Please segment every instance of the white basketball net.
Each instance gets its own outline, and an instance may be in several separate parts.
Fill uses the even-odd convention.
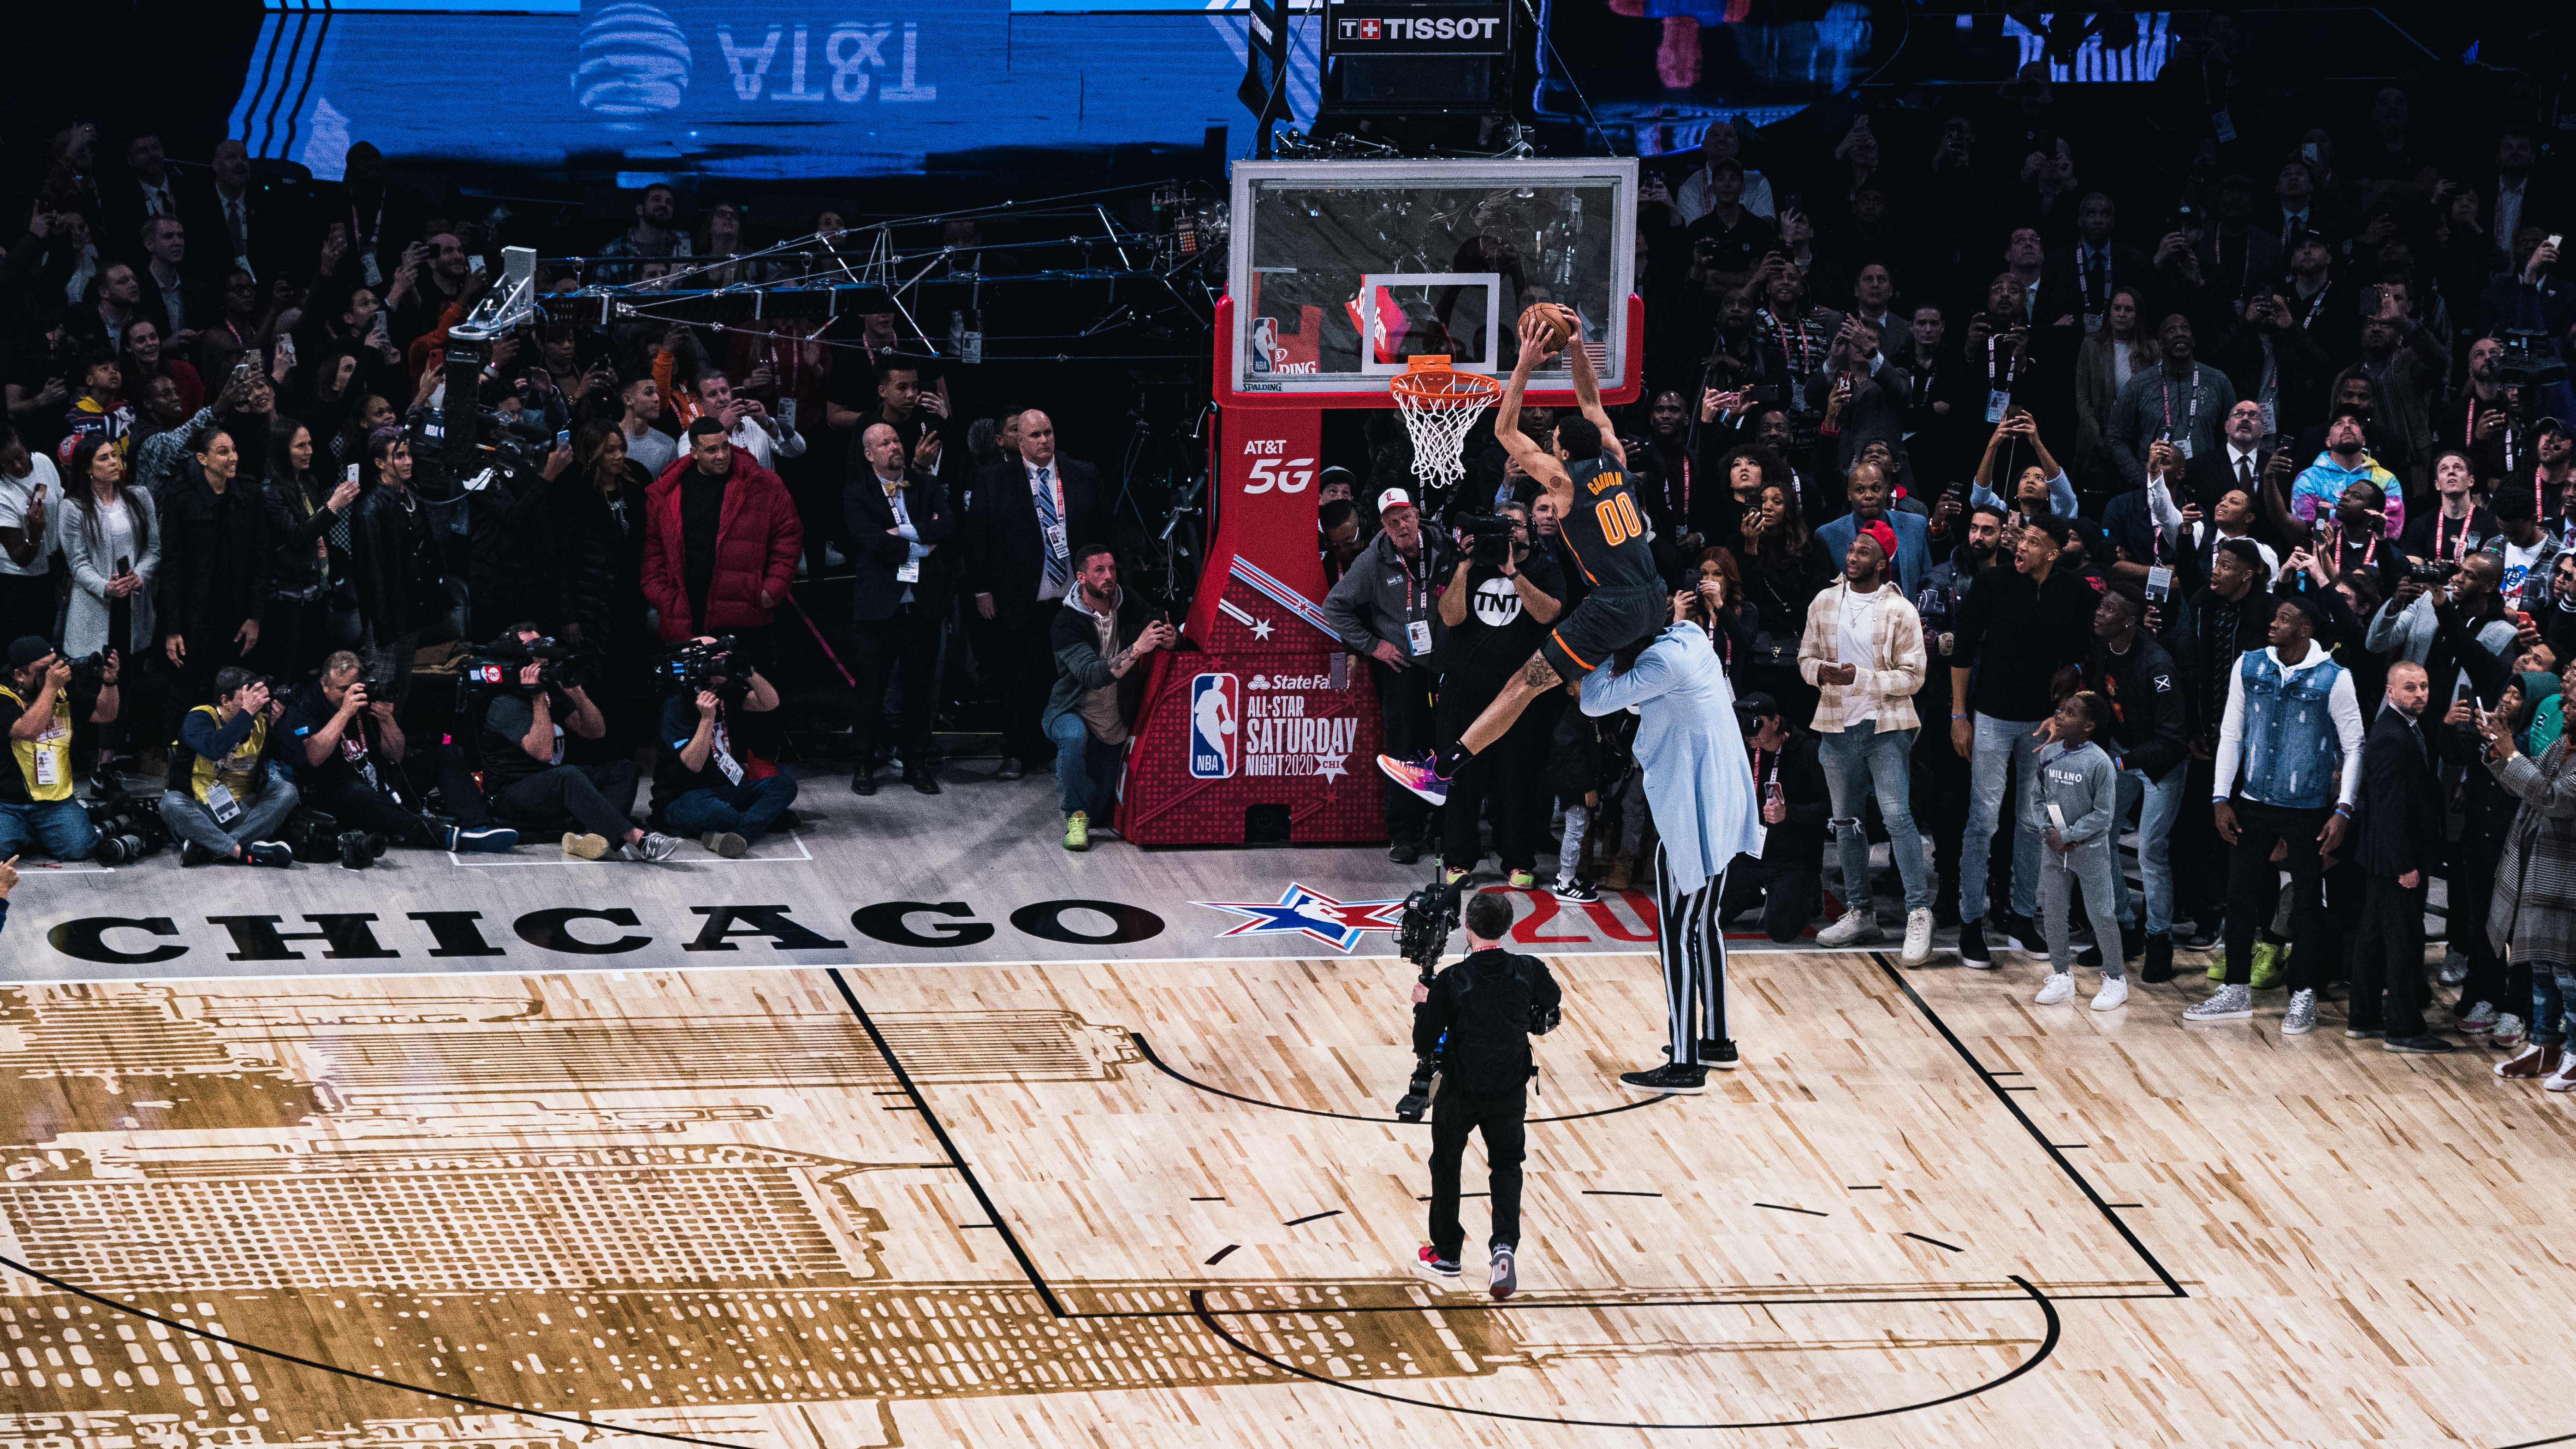
[[[1410,390],[1400,385],[1390,391],[1413,444],[1412,472],[1427,488],[1451,488],[1464,478],[1463,446],[1466,435],[1497,394],[1489,380],[1470,374],[1427,372],[1411,376],[1426,379],[1441,378],[1444,384]]]

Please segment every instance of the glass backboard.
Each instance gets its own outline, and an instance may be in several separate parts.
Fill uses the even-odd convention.
[[[1546,160],[1245,162],[1234,165],[1229,288],[1235,302],[1231,376],[1238,392],[1378,398],[1414,356],[1447,355],[1458,370],[1508,375],[1516,358],[1516,319],[1534,301],[1572,306],[1606,391],[1626,382],[1628,297],[1633,285],[1636,164],[1631,158]],[[1569,387],[1570,367],[1562,356],[1533,378],[1534,391]]]

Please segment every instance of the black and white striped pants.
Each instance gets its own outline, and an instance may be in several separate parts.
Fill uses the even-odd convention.
[[[1658,951],[1667,992],[1671,1060],[1677,1065],[1704,1065],[1702,1043],[1727,1040],[1725,1001],[1726,954],[1719,908],[1726,878],[1723,869],[1695,890],[1677,893],[1670,873],[1666,847],[1659,841],[1655,858],[1656,899],[1659,913]]]

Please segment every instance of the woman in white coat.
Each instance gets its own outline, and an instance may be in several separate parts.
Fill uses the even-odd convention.
[[[65,482],[61,545],[73,582],[63,638],[63,655],[75,659],[111,648],[128,664],[151,653],[155,642],[152,583],[161,557],[162,539],[153,499],[147,490],[128,487],[125,464],[113,444],[86,438],[74,450]]]

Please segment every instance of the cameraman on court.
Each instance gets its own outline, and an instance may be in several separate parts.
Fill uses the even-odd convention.
[[[742,761],[735,738],[735,712],[764,713],[777,709],[780,701],[773,685],[737,655],[727,655],[718,671],[690,679],[662,708],[654,781],[655,817],[677,834],[700,837],[706,848],[723,858],[739,858],[766,835],[797,796],[797,780],[783,770],[754,778]],[[692,643],[704,647],[718,642],[703,635]]]
[[[1471,725],[1530,656],[1564,608],[1568,588],[1560,570],[1547,556],[1531,554],[1528,506],[1516,501],[1497,505],[1494,516],[1511,524],[1502,548],[1459,529],[1460,556],[1436,609],[1444,631],[1437,653],[1442,673],[1437,708],[1439,738],[1453,741]],[[1545,783],[1545,765],[1564,698],[1552,694],[1534,702],[1492,747],[1471,759],[1455,779],[1442,822],[1442,857],[1449,884],[1465,878],[1482,858],[1479,815],[1491,815],[1495,851],[1513,889],[1531,888],[1552,801]]]
[[[493,810],[504,817],[554,828],[570,825],[561,842],[565,855],[594,861],[615,851],[626,861],[667,860],[679,846],[675,838],[637,828],[630,817],[640,777],[631,759],[588,767],[564,763],[566,731],[594,741],[607,735],[606,721],[581,685],[550,681],[547,660],[525,654],[513,688],[493,695],[481,705],[478,742],[485,787]],[[533,623],[521,623],[500,642],[526,650],[545,638]]]
[[[390,699],[373,699],[363,678],[363,662],[356,652],[342,650],[325,658],[317,683],[299,690],[280,722],[304,801],[333,815],[345,830],[379,832],[409,846],[464,852],[503,853],[517,845],[517,832],[494,825],[483,797],[458,751],[444,743],[410,741],[399,725]],[[427,784],[439,786],[450,822],[428,815],[422,806]]]
[[[1500,943],[1512,924],[1512,908],[1506,895],[1486,891],[1470,897],[1463,912],[1471,953],[1415,990],[1414,1047],[1418,1059],[1438,1061],[1441,1081],[1432,1102],[1430,1244],[1419,1250],[1416,1266],[1437,1278],[1457,1278],[1464,1233],[1458,1214],[1462,1156],[1469,1134],[1482,1131],[1490,1172],[1490,1293],[1499,1301],[1515,1291],[1527,1084],[1535,1073],[1529,1037],[1555,1026],[1563,997],[1560,988],[1539,958],[1505,951]]]

